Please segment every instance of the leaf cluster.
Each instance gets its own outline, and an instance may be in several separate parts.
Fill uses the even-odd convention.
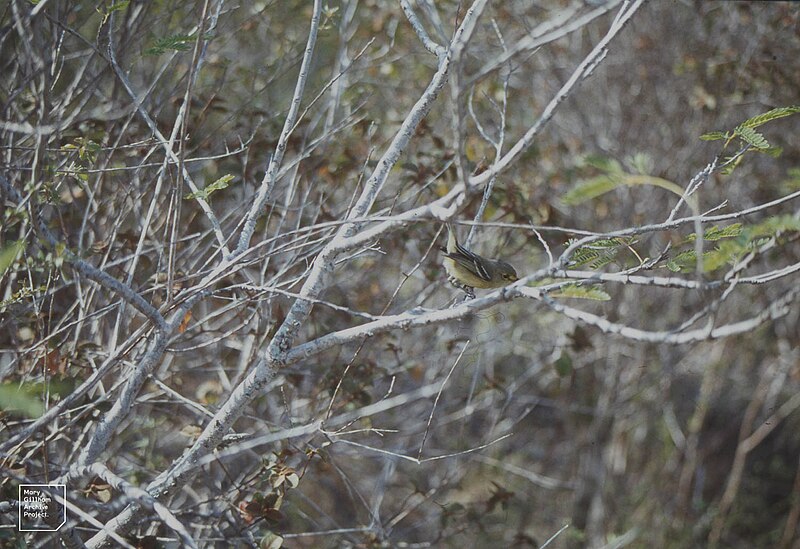
[[[712,227],[703,235],[704,241],[720,242],[714,249],[708,251],[703,254],[703,272],[713,272],[729,265],[733,265],[746,254],[755,250],[771,238],[779,238],[788,233],[800,233],[800,219],[790,215],[783,215],[771,217],[757,224],[746,226],[737,223],[722,228]],[[695,270],[697,257],[695,249],[686,249],[665,262],[663,266],[674,272],[691,272]],[[693,243],[696,239],[696,234],[691,234],[682,243],[687,245]]]

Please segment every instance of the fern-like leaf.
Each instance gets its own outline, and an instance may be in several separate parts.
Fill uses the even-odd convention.
[[[609,294],[597,287],[589,286],[574,285],[570,284],[564,286],[558,290],[549,293],[550,297],[562,298],[585,299],[597,301],[609,301],[611,298]]]
[[[592,269],[598,270],[612,262],[616,259],[619,249],[623,247],[629,247],[636,242],[635,238],[629,237],[627,238],[616,238],[599,240],[576,250],[573,254],[570,262],[570,266],[587,266]]]
[[[738,126],[735,131],[736,135],[744,141],[757,149],[768,149],[770,146],[768,142],[764,136],[750,127],[744,126]]]
[[[155,56],[160,55],[168,51],[186,51],[190,49],[192,43],[197,39],[191,35],[179,34],[169,36],[156,39],[153,45],[144,52],[147,55]]]
[[[185,196],[185,199],[194,199],[201,198],[205,200],[214,192],[228,187],[230,182],[234,179],[234,176],[230,174],[226,174],[197,192],[189,193]]]
[[[788,107],[776,108],[764,113],[755,116],[740,124],[740,127],[755,128],[773,120],[789,116],[800,112],[800,106],[790,106]]]
[[[711,132],[704,134],[699,137],[700,140],[711,141],[725,139],[729,138],[729,136],[726,132],[722,132],[716,131],[718,132]]]
[[[716,241],[724,239],[738,237],[742,232],[742,223],[736,223],[723,227],[714,226],[706,230],[703,236],[704,241]],[[686,237],[684,243],[690,243],[694,242],[696,238],[696,234],[692,233]]]

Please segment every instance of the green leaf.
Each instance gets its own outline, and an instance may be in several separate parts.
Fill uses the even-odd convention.
[[[781,147],[772,147],[763,135],[754,129],[776,119],[790,116],[800,112],[800,106],[790,106],[777,108],[755,116],[741,123],[730,133],[716,131],[703,134],[699,139],[710,141],[724,139],[726,148],[732,138],[737,137],[754,148],[756,152],[762,152],[777,158],[782,152]],[[741,156],[735,163],[724,168],[721,173],[725,175],[731,174],[740,161]]]
[[[567,205],[576,205],[595,198],[612,190],[622,185],[643,185],[656,186],[667,190],[681,197],[684,193],[684,189],[672,181],[642,173],[634,174],[625,173],[618,162],[610,160],[605,163],[600,162],[598,158],[591,158],[592,165],[606,172],[605,174],[593,177],[579,183],[564,195],[562,199]],[[636,170],[640,172],[646,171],[652,162],[647,155],[639,154],[632,157],[631,162]],[[691,196],[686,199],[693,211],[697,211],[696,198]]]
[[[740,124],[740,127],[755,128],[773,120],[789,116],[800,112],[800,106],[790,106],[786,107],[776,108],[764,113],[755,116]]]
[[[699,137],[700,140],[709,141],[724,139],[728,139],[728,134],[724,132],[712,132],[704,134]]]
[[[773,237],[779,237],[785,233],[800,233],[800,220],[792,215],[787,214],[768,218],[758,224],[747,226],[735,224],[720,229],[716,227],[709,229],[703,237],[707,240],[720,242],[715,249],[703,253],[703,272],[712,272],[736,262],[745,254],[757,248]],[[674,272],[692,272],[696,267],[696,252],[692,249],[681,252],[666,262],[664,266]],[[690,243],[694,241],[694,235],[690,235],[685,239],[684,243]]]
[[[581,182],[563,196],[563,201],[568,205],[576,205],[595,198],[612,190],[623,184],[620,179],[611,177],[607,175],[600,175]]]
[[[599,301],[610,301],[610,295],[596,287],[574,285],[570,284],[548,294],[552,297],[584,299]]]
[[[746,250],[742,245],[734,241],[727,241],[720,246],[703,254],[703,272],[712,272],[728,264],[733,262]],[[679,254],[674,258],[666,263],[666,267],[673,272],[693,272],[696,268],[696,254],[694,250],[688,250]]]
[[[0,251],[0,277],[4,276],[3,275],[14,262],[24,246],[24,240],[19,240],[11,243]]]
[[[779,158],[783,152],[783,148],[779,146],[771,146],[766,149],[758,149],[758,152],[764,153],[773,158]]]
[[[82,144],[78,150],[80,159],[85,161],[94,162],[97,157],[97,153],[101,150],[101,146],[97,143],[91,140],[82,140]]]
[[[706,241],[717,241],[723,239],[737,237],[742,233],[742,223],[735,223],[721,228],[717,226],[713,226],[705,231],[703,238]],[[696,234],[693,233],[688,235],[685,242],[689,243],[694,242],[696,238]]]
[[[592,269],[596,270],[601,268],[614,261],[620,248],[632,246],[637,240],[633,237],[622,238],[602,239],[581,247],[574,252],[570,261],[570,266],[581,266],[585,265]]]
[[[201,198],[205,200],[214,192],[228,187],[230,182],[235,178],[232,174],[227,174],[219,178],[209,185],[197,191],[198,192],[188,193],[185,197],[185,199],[196,199]]]
[[[570,262],[570,266],[579,266],[588,265],[591,269],[598,270],[612,262],[616,259],[617,249],[605,250],[597,250],[583,247],[575,251]]]
[[[742,232],[742,223],[735,223],[721,228],[714,226],[707,230],[704,235],[704,239],[708,241],[715,241],[727,238],[738,237]]]
[[[708,273],[713,272],[729,264],[734,263],[748,250],[739,243],[734,241],[730,241],[723,243],[715,249],[704,254],[703,259],[703,270]]]
[[[124,10],[130,4],[130,0],[120,0],[113,3],[108,9],[108,13],[116,11]]]
[[[766,219],[760,223],[752,226],[747,229],[747,235],[751,240],[756,238],[765,237],[769,237],[788,232],[800,232],[800,219],[796,218],[792,215],[786,214],[787,215],[775,216]]]
[[[24,383],[22,387],[15,383],[5,383],[0,385],[0,409],[19,413],[29,418],[39,418],[44,412],[44,406],[40,399],[29,392]]]
[[[599,155],[588,155],[583,158],[583,163],[608,174],[620,174],[624,172],[621,164],[617,160]]]
[[[191,35],[181,34],[173,35],[157,39],[155,41],[151,47],[145,50],[145,55],[160,55],[168,51],[188,51],[191,47],[191,43],[197,39]]]
[[[667,261],[666,266],[671,272],[679,272],[687,270],[694,267],[696,260],[696,254],[694,250],[688,250],[678,254],[673,258]]]
[[[556,372],[559,377],[566,377],[572,374],[573,370],[573,362],[569,354],[562,351],[558,359],[555,361],[554,366]]]
[[[740,126],[735,129],[735,134],[748,144],[758,149],[768,149],[770,146],[768,142],[763,135],[757,132],[750,127],[744,126]]]
[[[654,170],[654,163],[652,157],[646,153],[638,152],[627,160],[627,164],[631,166],[636,173],[640,175],[647,175]]]

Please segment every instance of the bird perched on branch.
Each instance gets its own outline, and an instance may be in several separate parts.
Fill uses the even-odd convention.
[[[487,289],[499,288],[514,282],[519,279],[514,267],[505,261],[497,259],[487,259],[466,249],[458,243],[454,229],[451,224],[447,224],[448,232],[447,248],[442,248],[445,258],[443,262],[449,281],[456,286],[462,288],[470,297],[474,297],[474,288]]]

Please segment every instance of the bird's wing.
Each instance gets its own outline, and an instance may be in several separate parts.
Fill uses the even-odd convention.
[[[456,244],[456,250],[452,253],[446,253],[445,255],[483,280],[487,281],[491,281],[491,276],[480,257],[465,248],[459,244]]]

